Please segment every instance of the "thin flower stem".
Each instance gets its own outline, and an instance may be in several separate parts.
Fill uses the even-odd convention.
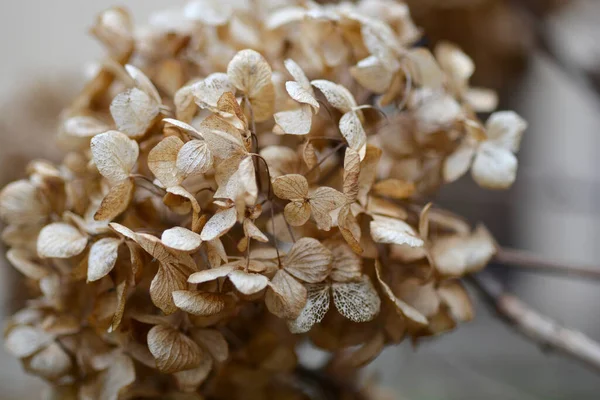
[[[250,259],[250,255],[251,239],[252,241],[251,237],[248,237],[248,240],[246,252],[246,263],[245,272],[248,272],[249,268]]]
[[[130,177],[139,180],[140,186],[156,195],[163,197],[167,194],[166,190],[158,186],[151,180],[147,177],[141,174],[130,174]]]
[[[495,258],[496,262],[503,265],[538,272],[557,274],[575,278],[600,280],[600,268],[595,268],[591,266],[568,265],[545,258],[527,251],[508,248],[499,248]]]
[[[325,161],[334,154],[338,152],[340,149],[346,145],[345,142],[340,142],[338,145],[329,152],[313,167],[304,175],[307,176],[315,170]]]
[[[526,337],[546,349],[555,350],[588,365],[597,372],[600,372],[600,345],[582,333],[562,326],[550,318],[535,311],[513,294],[506,292],[501,283],[489,272],[482,272],[468,277],[467,281],[471,282],[482,295],[483,300],[496,311],[501,320],[505,322]]]
[[[278,266],[281,267],[281,261],[280,254],[278,249],[277,240],[275,234],[275,230],[274,209],[274,204],[271,200],[270,205],[271,221],[272,225],[273,237],[274,246],[276,250],[278,261]]]
[[[401,68],[405,75],[406,79],[406,83],[405,88],[404,95],[402,100],[398,106],[398,110],[400,110],[400,111],[407,105],[410,93],[412,89],[412,77],[410,73],[404,64],[402,64]]]
[[[323,136],[312,136],[308,138],[308,141],[321,140],[325,140],[337,142],[344,142],[344,140],[339,138],[335,138]]]

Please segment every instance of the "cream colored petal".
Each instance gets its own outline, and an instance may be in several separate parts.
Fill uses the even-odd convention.
[[[356,112],[350,111],[343,115],[339,122],[339,127],[340,131],[352,149],[359,153],[361,160],[365,157],[367,137],[363,126]]]
[[[65,223],[53,223],[46,226],[41,230],[37,240],[37,248],[38,256],[44,258],[70,258],[83,252],[87,245],[88,237],[83,234],[73,226]]]
[[[402,245],[406,244],[412,247],[422,247],[424,244],[423,240],[420,238],[412,227],[404,221],[392,218],[379,216],[374,216],[372,221],[370,223],[371,234],[375,242]]]
[[[521,139],[524,132],[527,128],[527,122],[514,112],[510,111],[504,111],[502,112],[497,112],[491,115],[486,124],[486,132],[490,142],[497,146],[515,153],[519,150]]]
[[[235,207],[231,207],[217,212],[211,217],[203,228],[200,236],[203,241],[210,241],[220,237],[229,231],[235,224],[237,220],[237,213]]]
[[[125,134],[117,131],[110,131],[97,135],[92,138],[90,146],[94,162],[100,173],[113,184],[117,183],[128,178],[136,163],[139,153],[139,148],[137,142],[128,138]]]
[[[133,88],[117,95],[113,100],[110,106],[110,111],[118,130],[126,134],[131,137],[139,137],[145,134],[151,126],[159,112],[159,104],[154,101],[150,95],[139,89]]]
[[[154,175],[161,183],[165,187],[169,187],[178,185],[182,182],[184,177],[182,173],[176,166],[179,152],[184,145],[183,141],[176,136],[169,136],[157,144],[148,154],[148,166]]]
[[[443,173],[445,182],[454,182],[464,175],[470,168],[475,154],[476,148],[473,144],[466,140],[449,156],[448,156],[444,162]]]
[[[192,252],[196,250],[201,246],[202,242],[200,235],[188,229],[181,227],[174,227],[163,231],[161,238],[163,244],[173,249],[188,252]]]
[[[117,259],[119,246],[121,243],[121,239],[111,238],[102,238],[91,245],[88,260],[88,264],[87,281],[90,282],[96,281],[102,278],[111,272],[115,265]]]
[[[301,238],[293,245],[283,262],[285,270],[302,281],[309,283],[318,283],[323,281],[329,274],[331,270],[333,257],[331,251],[317,240],[312,238]]]
[[[250,273],[238,270],[233,270],[228,276],[229,279],[236,288],[237,290],[246,295],[251,295],[259,292],[267,287],[268,282],[268,278],[262,275],[254,273]]]
[[[283,133],[295,135],[305,135],[310,132],[312,123],[312,112],[309,105],[304,105],[296,109],[287,111],[282,111],[274,114],[274,118],[277,125]]]
[[[489,142],[486,142],[480,145],[474,160],[471,170],[472,176],[476,183],[484,188],[497,190],[509,188],[515,182],[518,165],[517,159],[511,151],[502,147],[499,147]]]
[[[374,56],[370,56],[360,61],[354,66],[350,68],[350,73],[362,86],[371,91],[378,94],[384,94],[390,87],[394,76],[393,72],[388,70],[384,64]]]

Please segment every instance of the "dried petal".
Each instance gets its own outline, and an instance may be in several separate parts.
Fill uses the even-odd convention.
[[[268,282],[268,278],[262,275],[254,273],[250,273],[238,270],[233,270],[228,276],[228,277],[237,290],[246,295],[251,295],[259,292],[267,287]]]
[[[37,248],[38,256],[44,258],[69,258],[79,254],[86,248],[88,238],[73,226],[65,223],[53,223],[46,226],[41,230],[37,240]]]
[[[277,177],[273,181],[273,190],[276,196],[282,199],[289,200],[294,200],[303,199],[308,196],[308,182],[304,176],[297,174],[290,174]]]
[[[316,239],[310,238],[300,238],[293,246],[283,262],[285,270],[302,281],[309,283],[317,283],[321,282],[329,275],[333,258],[332,253]]]
[[[379,313],[381,301],[368,276],[364,275],[359,282],[333,283],[332,288],[333,301],[339,313],[354,322],[366,322],[372,320]]]
[[[200,235],[188,229],[181,227],[174,227],[164,231],[161,237],[161,241],[167,246],[173,249],[188,252],[192,252],[196,250],[201,246],[202,242]]]
[[[155,325],[148,333],[148,347],[153,356],[156,360],[156,364],[159,370],[164,373],[172,373],[197,367],[205,356],[201,348],[191,339],[177,330],[167,325]]]
[[[159,104],[147,93],[137,88],[132,88],[116,96],[113,100],[110,106],[110,111],[118,130],[126,134],[131,137],[138,137],[144,135],[151,126],[159,112]]]
[[[296,319],[302,311],[307,301],[307,291],[305,287],[284,270],[279,270],[272,279],[270,286],[265,297],[265,303],[269,311],[280,318],[287,319]]]
[[[177,136],[169,136],[157,144],[148,154],[148,166],[154,175],[161,183],[165,187],[170,187],[178,185],[183,181],[184,175],[176,166],[178,155],[184,144]]]
[[[94,162],[100,173],[113,184],[117,183],[128,178],[136,163],[139,153],[138,144],[119,131],[110,131],[95,136],[91,141],[90,146]]]
[[[314,325],[320,323],[329,309],[330,303],[330,286],[327,284],[308,284],[304,286],[307,288],[307,302],[299,316],[294,320],[288,322],[288,327],[292,333],[304,333],[310,331]]]
[[[208,221],[202,230],[201,235],[201,240],[206,241],[210,241],[220,237],[229,231],[233,227],[237,220],[237,213],[235,207],[230,207],[216,212]]]
[[[391,243],[401,245],[405,244],[411,247],[422,247],[424,244],[423,240],[419,238],[417,234],[412,227],[405,222],[394,218],[379,216],[374,216],[370,224],[371,234],[375,242],[382,243]]]
[[[88,260],[88,267],[87,278],[88,282],[96,281],[107,275],[114,268],[117,258],[119,245],[121,244],[121,240],[113,238],[102,238],[93,244],[90,249]]]
[[[135,186],[132,179],[126,179],[111,187],[107,195],[103,199],[94,216],[94,220],[99,221],[108,221],[112,220],[124,212],[129,205],[133,197],[135,189]]]
[[[183,290],[173,292],[173,297],[175,305],[182,310],[191,314],[202,316],[209,316],[217,314],[226,309],[226,308],[232,301],[230,296],[222,294],[216,293],[195,292]]]

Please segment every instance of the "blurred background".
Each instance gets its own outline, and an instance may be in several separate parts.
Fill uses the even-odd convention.
[[[599,0],[409,0],[414,19],[425,28],[427,44],[442,39],[456,41],[475,61],[478,69],[473,83],[498,89],[502,107],[516,110],[529,121],[520,156],[519,179],[507,193],[486,192],[472,184],[469,177],[444,190],[437,202],[476,221],[483,221],[502,245],[529,250],[552,260],[600,266],[600,10]],[[82,85],[86,70],[103,56],[102,48],[86,33],[98,12],[115,4],[114,0],[78,1],[25,0],[4,5],[0,14],[0,52],[3,56],[0,79],[0,186],[21,176],[26,161],[34,157],[60,160],[60,153],[53,143],[58,114]],[[542,350],[516,334],[493,316],[482,302],[477,302],[477,316],[474,322],[460,326],[455,332],[413,348],[410,343],[385,351],[368,370],[394,391],[396,399],[425,400],[600,399],[600,376],[571,360]],[[514,292],[536,309],[600,341],[600,282],[569,279],[494,266],[490,269]],[[43,383],[25,375],[17,361],[0,349],[0,399],[38,399]],[[24,300],[17,273],[2,259],[0,263],[0,317],[11,314]],[[129,0],[126,4],[137,22],[145,22],[154,10],[181,5],[185,1]]]

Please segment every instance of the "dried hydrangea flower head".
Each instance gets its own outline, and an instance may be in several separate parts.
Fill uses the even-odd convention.
[[[35,160],[27,169],[27,177],[5,187],[0,194],[0,209],[9,261],[33,284],[32,300],[9,321],[5,334],[8,351],[21,360],[28,371],[53,383],[58,398],[110,399],[127,398],[310,399],[302,383],[297,347],[307,341],[329,353],[327,373],[347,376],[372,360],[389,344],[444,333],[473,317],[473,309],[459,278],[483,268],[495,252],[495,242],[483,226],[472,230],[462,219],[426,203],[427,196],[469,171],[480,186],[495,189],[508,188],[515,180],[518,146],[527,124],[513,112],[494,112],[484,124],[475,113],[495,109],[494,93],[468,86],[475,66],[459,48],[446,43],[431,51],[414,46],[420,35],[403,3],[386,2],[386,13],[367,7],[370,1],[324,5],[293,1],[229,2],[203,0],[155,16],[147,26],[135,30],[128,12],[116,8],[102,12],[91,32],[107,47],[108,55],[96,75],[64,113],[58,138],[71,149],[60,166]]]

